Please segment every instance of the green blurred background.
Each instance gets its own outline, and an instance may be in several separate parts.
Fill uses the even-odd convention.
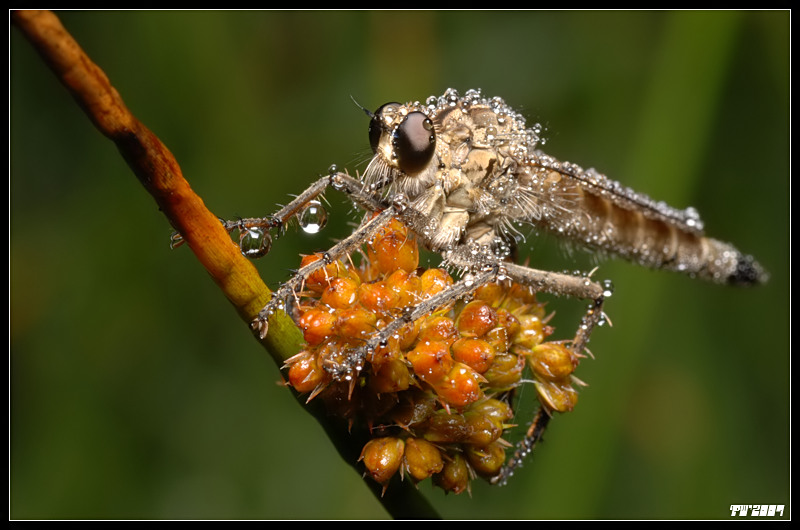
[[[503,489],[476,482],[470,495],[446,496],[426,483],[419,487],[445,518],[701,518],[730,519],[730,504],[784,504],[789,515],[789,12],[60,12],[63,23],[116,86],[132,111],[172,149],[193,187],[219,217],[266,215],[334,163],[355,172],[368,159],[367,120],[350,98],[371,109],[391,100],[422,100],[451,86],[499,96],[547,129],[547,152],[599,171],[678,207],[697,206],[711,234],[757,256],[773,275],[765,288],[746,290],[719,287],[614,261],[603,261],[596,277],[613,279],[617,290],[606,306],[614,327],[597,330],[590,346],[597,359],[583,361],[577,375],[588,383],[574,412],[556,418],[532,460]],[[169,250],[169,226],[109,141],[100,135],[13,26],[10,37],[10,510],[11,518],[304,518],[385,518],[386,513],[350,467],[340,460],[318,425],[279,384],[280,373],[187,249]],[[339,194],[329,193],[331,224],[318,236],[289,232],[257,266],[270,285],[277,285],[298,262],[297,254],[329,246],[356,218]],[[590,269],[593,263],[544,237],[531,237],[526,251],[536,267]],[[572,334],[583,302],[558,300],[555,323],[564,338]]]

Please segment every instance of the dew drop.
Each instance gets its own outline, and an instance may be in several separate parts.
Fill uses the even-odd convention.
[[[306,233],[315,234],[319,232],[327,223],[327,212],[320,202],[317,200],[311,200],[299,214],[298,219],[300,226]]]
[[[498,271],[496,279],[496,281],[501,282],[505,281],[510,279],[505,268],[501,267]]]
[[[392,199],[392,205],[398,213],[401,213],[407,209],[409,204],[408,200],[405,195],[401,193],[397,193]]]
[[[339,174],[331,174],[331,184],[332,188],[338,191],[345,191],[345,185],[344,181]]]
[[[239,246],[243,255],[249,258],[260,258],[267,254],[270,250],[272,242],[271,235],[259,228],[248,228],[241,232],[239,240]]]
[[[614,291],[614,286],[612,282],[607,279],[602,282],[603,290],[603,296],[606,298],[611,297]]]

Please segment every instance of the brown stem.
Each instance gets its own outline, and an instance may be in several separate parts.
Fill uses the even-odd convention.
[[[184,178],[176,159],[163,143],[131,113],[105,74],[87,55],[63,26],[56,15],[48,11],[17,11],[12,13],[12,20],[28,39],[82,108],[100,132],[115,143],[123,157],[172,225],[182,236],[198,259],[245,321],[250,322],[270,298],[270,292],[250,261],[243,256],[215,215],[209,211]],[[263,344],[279,363],[298,351],[301,338],[291,320],[282,315],[275,319],[270,335]]]

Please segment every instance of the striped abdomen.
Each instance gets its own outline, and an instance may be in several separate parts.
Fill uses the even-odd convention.
[[[551,181],[558,174],[560,193],[569,198],[563,214],[541,219],[537,224],[594,249],[605,251],[650,268],[672,270],[718,283],[738,285],[752,285],[765,282],[768,276],[759,264],[750,256],[743,254],[730,244],[704,236],[702,223],[694,209],[677,210],[624,187],[592,170],[585,171],[574,165],[557,163],[556,167],[549,165]]]

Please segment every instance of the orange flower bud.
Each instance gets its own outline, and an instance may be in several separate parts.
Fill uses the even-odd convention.
[[[470,476],[466,461],[461,454],[456,453],[451,460],[445,461],[442,471],[433,477],[435,484],[447,492],[451,492],[459,494],[469,489]]]
[[[424,438],[429,441],[436,443],[456,443],[465,440],[470,434],[469,428],[463,415],[456,413],[448,413],[441,410],[430,416],[430,417],[421,430],[424,434]]]
[[[326,373],[317,366],[316,356],[310,352],[306,352],[306,355],[302,355],[289,367],[288,374],[288,382],[298,393],[307,393],[313,391],[320,383],[326,379]]]
[[[357,295],[359,303],[366,309],[375,313],[382,314],[395,307],[398,299],[398,294],[387,286],[384,282],[379,281],[372,283],[363,283],[359,286]]]
[[[454,321],[450,318],[442,316],[436,316],[425,319],[422,323],[420,327],[418,338],[419,342],[430,341],[443,341],[449,344],[453,343],[459,336],[458,330],[456,329]]]
[[[539,317],[531,314],[525,314],[518,317],[520,324],[520,329],[513,341],[514,345],[527,349],[532,349],[541,343],[545,339],[544,329],[544,325]]]
[[[495,356],[495,350],[489,343],[482,339],[470,338],[463,338],[458,340],[452,345],[451,349],[453,357],[456,361],[460,361],[469,366],[478,373],[484,373],[491,365]]]
[[[377,319],[375,313],[360,307],[354,307],[336,312],[337,320],[335,326],[336,331],[344,340],[363,340],[375,331]]]
[[[578,396],[577,392],[570,383],[569,378],[551,382],[535,381],[536,386],[540,401],[547,407],[552,410],[560,412],[567,412],[572,411],[577,402]]]
[[[471,432],[467,442],[476,447],[485,447],[499,438],[503,432],[503,426],[502,422],[476,411],[472,411],[465,413],[467,424]]]
[[[398,269],[412,271],[419,266],[419,255],[418,246],[405,227],[399,221],[393,220],[384,229],[376,234],[368,245],[368,256],[375,267],[382,273],[390,273]]]
[[[397,299],[396,303],[397,307],[409,307],[414,305],[419,302],[420,278],[415,272],[409,272],[399,268],[387,276],[384,280],[388,288],[397,293]]]
[[[548,342],[539,345],[534,348],[529,359],[529,364],[536,375],[547,380],[552,380],[563,379],[572,373],[577,366],[579,361],[578,357],[565,346],[563,344],[554,342]]]
[[[330,279],[339,276],[338,269],[340,264],[336,263],[331,263],[315,271],[307,277],[304,284],[306,289],[316,293],[321,293],[328,287]],[[301,268],[309,264],[323,259],[322,253],[315,253],[315,254],[303,256],[301,263]]]
[[[472,405],[469,409],[469,413],[477,412],[494,420],[500,423],[503,423],[513,418],[514,413],[510,405],[507,403],[497,399],[492,398],[480,401]]]
[[[431,384],[439,381],[449,373],[454,364],[449,347],[446,342],[438,341],[419,343],[415,349],[408,353],[406,357],[413,367],[415,374],[423,380]]]
[[[453,284],[453,278],[443,269],[427,269],[422,274],[420,278],[420,293],[423,297],[428,298],[440,292],[449,286]]]
[[[442,380],[432,384],[437,394],[448,404],[457,407],[463,407],[478,400],[483,397],[483,392],[480,387],[481,376],[471,368],[465,364],[456,362],[448,374]]]
[[[477,474],[484,477],[491,477],[498,474],[505,462],[505,448],[500,442],[496,441],[487,446],[478,448],[474,446],[466,447],[465,454],[467,460]]]
[[[337,318],[336,315],[325,309],[313,308],[303,314],[299,323],[300,327],[303,332],[304,338],[308,344],[313,346],[321,344],[325,340],[333,335]]]
[[[508,353],[497,353],[492,364],[487,371],[481,375],[487,380],[489,388],[497,390],[503,390],[513,388],[520,382],[525,365],[525,358]]]
[[[374,368],[375,372],[370,379],[370,388],[378,393],[400,392],[409,388],[411,379],[408,368],[404,362],[396,359],[378,365]]]
[[[361,459],[363,459],[365,466],[373,479],[380,484],[386,484],[397,471],[402,463],[404,451],[404,443],[402,439],[391,437],[384,437],[371,440],[364,446],[361,455]]]
[[[498,322],[497,311],[483,300],[474,300],[466,305],[458,316],[457,323],[457,327],[463,336],[471,336],[480,337],[484,335],[492,329],[496,327]]]
[[[493,306],[497,306],[505,296],[506,288],[499,283],[494,282],[483,285],[475,291],[474,296],[475,300],[482,300]]]
[[[336,309],[344,309],[348,308],[354,304],[357,298],[358,283],[351,278],[345,277],[336,277],[330,279],[329,285],[322,294],[321,299],[322,303]]]
[[[406,469],[415,481],[421,481],[442,470],[444,465],[439,449],[431,443],[423,439],[411,438],[406,440],[405,453],[404,457]]]

